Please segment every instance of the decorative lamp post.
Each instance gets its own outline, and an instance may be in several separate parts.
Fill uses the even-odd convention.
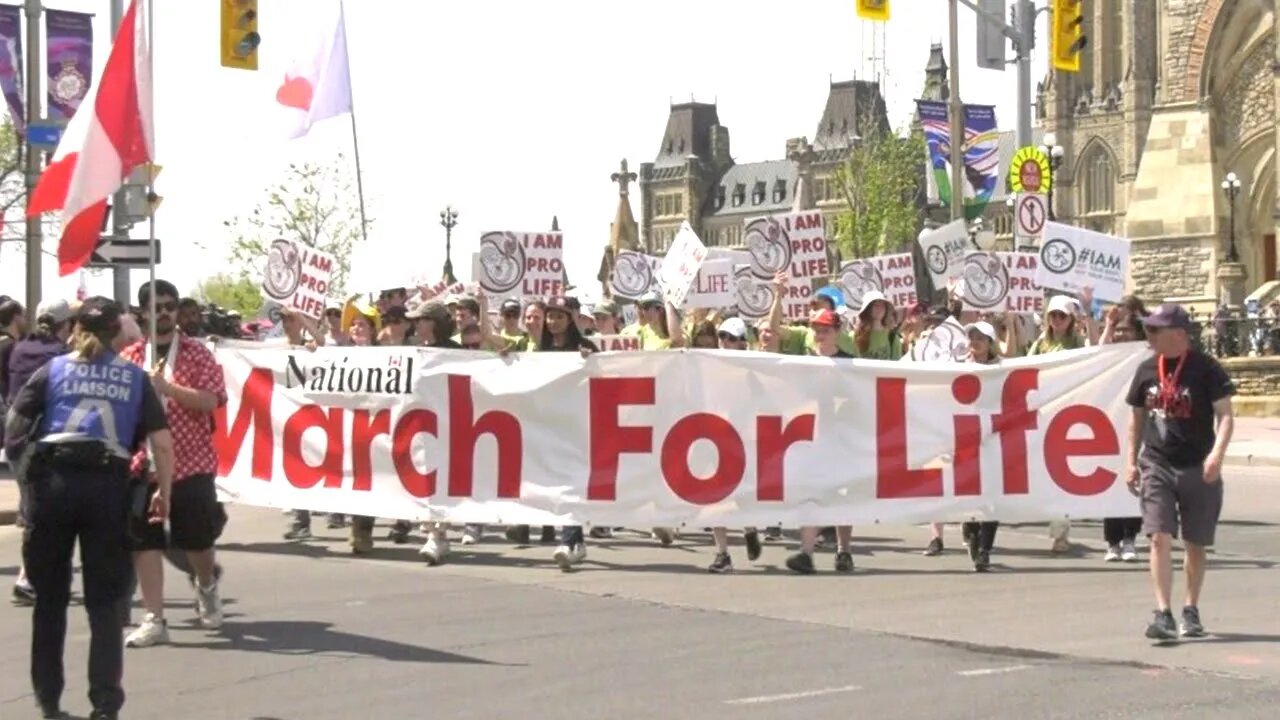
[[[1235,221],[1235,202],[1241,186],[1239,179],[1234,172],[1229,172],[1221,183],[1221,187],[1228,200],[1229,206],[1229,247],[1226,261],[1234,263],[1239,262],[1239,257],[1236,244]]]
[[[448,205],[446,209],[440,212],[440,224],[446,229],[446,258],[444,263],[443,272],[444,278],[447,283],[451,285],[456,283],[451,258],[451,232],[457,223],[458,212]]]
[[[1056,184],[1056,174],[1063,161],[1065,149],[1056,143],[1056,133],[1048,132],[1043,137],[1041,149],[1049,161],[1050,174],[1048,179],[1047,202],[1048,219],[1056,222],[1056,215],[1054,209],[1053,194]]]

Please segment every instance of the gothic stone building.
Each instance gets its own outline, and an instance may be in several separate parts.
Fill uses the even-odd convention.
[[[686,219],[708,247],[740,247],[744,220],[791,209],[798,177],[795,164],[788,159],[736,164],[731,154],[729,130],[720,121],[715,104],[691,102],[672,105],[667,124],[655,161],[641,164],[638,180],[641,194],[640,244],[647,252],[663,254]],[[860,124],[871,119],[887,127],[885,104],[878,83],[854,80],[830,83],[828,99],[812,145],[816,155],[812,168],[814,206],[824,211],[829,226],[842,205],[831,177],[858,136]],[[805,137],[787,140],[783,158],[808,141]]]
[[[1275,0],[1085,0],[1086,33],[1090,38],[1079,74],[1052,73],[1041,85],[1037,106],[1043,128],[1055,131],[1066,158],[1056,177],[1055,204],[1059,217],[1073,223],[1130,237],[1135,290],[1152,299],[1219,300],[1225,291],[1216,274],[1227,254],[1231,207],[1220,185],[1227,172],[1235,172],[1243,184],[1235,203],[1236,243],[1247,275],[1245,293],[1277,278],[1276,224],[1280,216],[1276,160],[1280,54],[1276,39]]]

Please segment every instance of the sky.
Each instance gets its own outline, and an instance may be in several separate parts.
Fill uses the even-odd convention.
[[[372,222],[367,245],[357,251],[355,274],[387,287],[409,274],[438,276],[446,250],[438,212],[449,204],[459,212],[452,257],[460,279],[468,279],[471,255],[485,230],[546,230],[558,215],[570,281],[599,293],[594,277],[617,205],[617,187],[609,179],[624,157],[633,171],[657,155],[671,101],[717,102],[720,121],[730,130],[734,160],[746,162],[782,158],[787,137],[814,136],[831,80],[874,79],[879,65],[892,123],[905,127],[922,85],[930,44],[947,40],[947,0],[894,0],[892,21],[880,27],[856,18],[853,0],[797,0],[783,8],[773,0],[647,0],[640,2],[485,0],[410,3],[403,0],[347,0],[345,12],[364,192]],[[335,0],[259,0],[262,71],[252,72],[220,67],[218,2],[155,0],[155,161],[163,167],[155,189],[164,198],[155,222],[163,256],[157,272],[187,293],[200,279],[229,270],[227,219],[250,213],[291,162],[331,163],[339,152],[352,158],[352,124],[348,116],[323,121],[298,141],[281,138],[271,120],[275,67],[313,7]],[[961,95],[965,102],[996,105],[1000,127],[1013,129],[1016,118],[1016,72],[979,70],[975,63],[975,16],[960,7]],[[109,0],[50,0],[49,7],[95,13],[95,61],[99,72],[109,49]],[[21,242],[0,245],[0,293],[23,297],[25,254]],[[44,256],[44,297],[74,295],[78,277],[57,278],[55,262]],[[1047,29],[1041,16],[1032,78],[1044,77]],[[87,276],[90,294],[112,294],[109,271]],[[146,280],[145,270],[132,272],[133,289]],[[45,251],[55,251],[56,239],[46,238]],[[872,42],[882,27],[883,43]]]

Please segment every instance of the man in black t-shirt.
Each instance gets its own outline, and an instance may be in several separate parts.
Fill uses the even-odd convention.
[[[1174,640],[1180,635],[1170,609],[1172,586],[1171,549],[1181,527],[1185,548],[1186,596],[1182,613],[1181,636],[1194,637],[1205,635],[1197,607],[1206,569],[1206,548],[1212,545],[1224,495],[1220,471],[1233,428],[1232,396],[1236,389],[1219,362],[1193,349],[1189,334],[1192,324],[1187,312],[1175,304],[1164,304],[1143,321],[1155,355],[1142,363],[1136,371],[1126,400],[1132,409],[1129,433],[1130,446],[1127,473],[1130,490],[1140,497],[1144,532],[1150,539],[1150,565],[1158,606],[1145,634],[1155,640]]]

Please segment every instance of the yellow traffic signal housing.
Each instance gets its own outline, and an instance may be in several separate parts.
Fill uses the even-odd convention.
[[[1083,0],[1053,0],[1050,45],[1050,57],[1053,68],[1067,72],[1079,72],[1081,68],[1081,53],[1087,45],[1088,40],[1083,31]]]
[[[890,20],[890,5],[889,0],[857,0],[857,15],[862,18],[868,20],[884,22]]]
[[[248,70],[258,70],[257,50],[260,43],[260,37],[257,31],[258,23],[258,0],[221,0],[221,65],[225,67]]]

